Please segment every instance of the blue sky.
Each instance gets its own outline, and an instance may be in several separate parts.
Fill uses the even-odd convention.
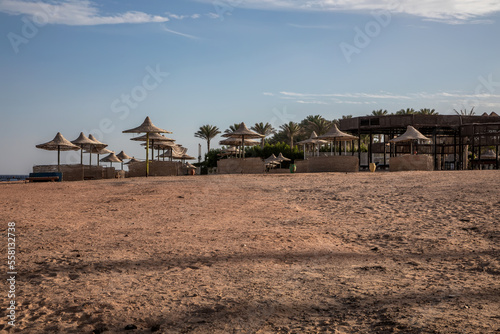
[[[56,153],[36,149],[34,145],[51,140],[59,130],[69,140],[76,139],[81,131],[94,134],[113,150],[144,158],[144,150],[121,131],[138,125],[149,115],[155,125],[173,132],[170,136],[189,149],[188,153],[196,157],[200,142],[204,153],[207,144],[192,135],[202,124],[213,124],[224,130],[231,124],[243,121],[249,126],[257,122],[269,122],[276,127],[288,121],[298,122],[308,115],[319,114],[330,120],[344,115],[363,116],[376,109],[386,109],[393,112],[403,108],[433,108],[442,114],[452,114],[453,110],[474,107],[477,113],[500,111],[500,4],[497,0],[473,1],[462,0],[394,1],[366,0],[327,0],[305,1],[284,0],[82,1],[61,0],[55,1],[0,0],[0,111],[0,174],[31,172],[32,165],[56,162]],[[62,162],[78,163],[79,154],[62,153]],[[219,137],[211,143],[216,148]]]

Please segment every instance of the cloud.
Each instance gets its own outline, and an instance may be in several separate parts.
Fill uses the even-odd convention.
[[[169,21],[168,17],[156,16],[136,11],[131,11],[123,13],[111,15],[102,15],[97,7],[93,2],[86,0],[79,1],[75,0],[63,0],[47,2],[39,1],[15,0],[4,0],[0,2],[0,11],[12,15],[24,15],[31,16],[35,22],[42,22],[45,24],[58,24],[78,26],[91,25],[137,23],[164,22]]]
[[[263,92],[262,94],[266,96],[273,96],[276,94],[268,92]]]
[[[299,100],[295,101],[296,103],[307,104],[320,104],[324,105],[328,104],[327,102],[314,100],[308,100],[306,101],[302,100]]]
[[[483,0],[479,1],[463,0],[396,0],[392,1],[382,0],[309,0],[305,1],[289,0],[254,0],[236,1],[226,0],[227,4],[232,7],[237,7],[270,10],[324,11],[369,12],[383,10],[396,14],[401,13],[445,23],[455,24],[466,23],[479,23],[482,21],[476,19],[496,13],[500,11],[500,1],[496,0]],[[199,2],[212,3],[214,0],[198,0]]]
[[[198,39],[200,38],[192,35],[191,35],[179,32],[169,29],[164,25],[162,25],[163,30],[169,33],[170,33],[184,37],[191,39]]]
[[[201,15],[199,14],[183,15],[179,15],[168,12],[164,13],[170,18],[180,20],[182,20],[186,18],[197,19],[201,17]]]

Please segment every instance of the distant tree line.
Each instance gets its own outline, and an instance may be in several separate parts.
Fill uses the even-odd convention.
[[[264,158],[272,154],[287,153],[292,159],[299,157],[303,154],[296,146],[297,142],[304,140],[310,137],[313,131],[319,136],[325,134],[334,124],[338,125],[340,120],[352,118],[352,115],[345,115],[338,119],[328,120],[320,115],[309,115],[301,121],[297,123],[292,121],[281,125],[276,129],[269,123],[255,123],[250,129],[264,136],[261,140],[260,146],[247,147],[245,152],[247,157],[258,156]],[[211,140],[221,133],[220,129],[216,126],[208,124],[200,127],[194,136],[207,141],[207,154],[206,159],[211,161],[216,159],[221,150],[211,150],[210,145]],[[390,114],[387,110],[380,109],[372,111],[368,116],[405,115],[440,115],[434,109],[426,108],[415,110],[412,108],[402,109]],[[468,110],[466,109],[458,111],[454,110],[457,115],[475,115],[474,108]],[[229,126],[223,133],[231,133],[237,130],[240,123],[236,123]],[[366,150],[368,137],[362,135],[361,142],[362,151]],[[352,150],[358,149],[353,147]]]

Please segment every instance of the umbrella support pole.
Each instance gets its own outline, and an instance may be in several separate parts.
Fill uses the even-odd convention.
[[[146,151],[146,177],[150,176],[149,175],[149,132],[147,132],[146,137],[147,135],[146,142],[146,146],[147,144]]]
[[[58,172],[60,172],[60,146],[58,146]]]

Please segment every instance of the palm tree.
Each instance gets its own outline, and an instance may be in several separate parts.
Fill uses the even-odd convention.
[[[388,114],[388,112],[389,111],[380,109],[378,110],[373,110],[371,116],[383,116]]]
[[[402,109],[396,112],[396,115],[410,115],[415,114],[415,110],[412,108],[408,108],[405,110],[406,109]]]
[[[210,140],[214,138],[216,136],[221,133],[221,132],[217,126],[207,125],[200,126],[199,130],[193,135],[196,137],[203,139],[207,141],[207,152],[211,151],[210,150]]]
[[[239,127],[241,123],[234,123],[234,124],[229,126],[229,128],[224,131],[225,134],[235,132]]]
[[[302,121],[300,125],[307,130],[307,135],[309,135],[314,131],[319,135],[325,134],[329,129],[332,125],[332,123],[324,118],[323,116],[319,115],[309,115]]]
[[[453,110],[455,111],[457,115],[466,116],[471,116],[475,115],[474,108],[476,107],[472,107],[470,111],[466,111],[468,110],[465,108],[462,110],[461,108],[460,112],[455,109]]]
[[[438,115],[438,113],[434,110],[436,109],[423,108],[421,109],[416,113],[423,115]]]
[[[261,146],[263,149],[265,141],[265,137],[266,137],[276,132],[272,125],[266,122],[265,124],[262,122],[259,123],[255,123],[255,125],[250,129],[260,134],[266,136],[261,139]]]
[[[286,135],[290,140],[290,144],[292,151],[293,149],[293,138],[299,134],[300,134],[302,130],[301,126],[297,123],[291,121],[287,124],[284,124],[280,126],[280,127]]]

